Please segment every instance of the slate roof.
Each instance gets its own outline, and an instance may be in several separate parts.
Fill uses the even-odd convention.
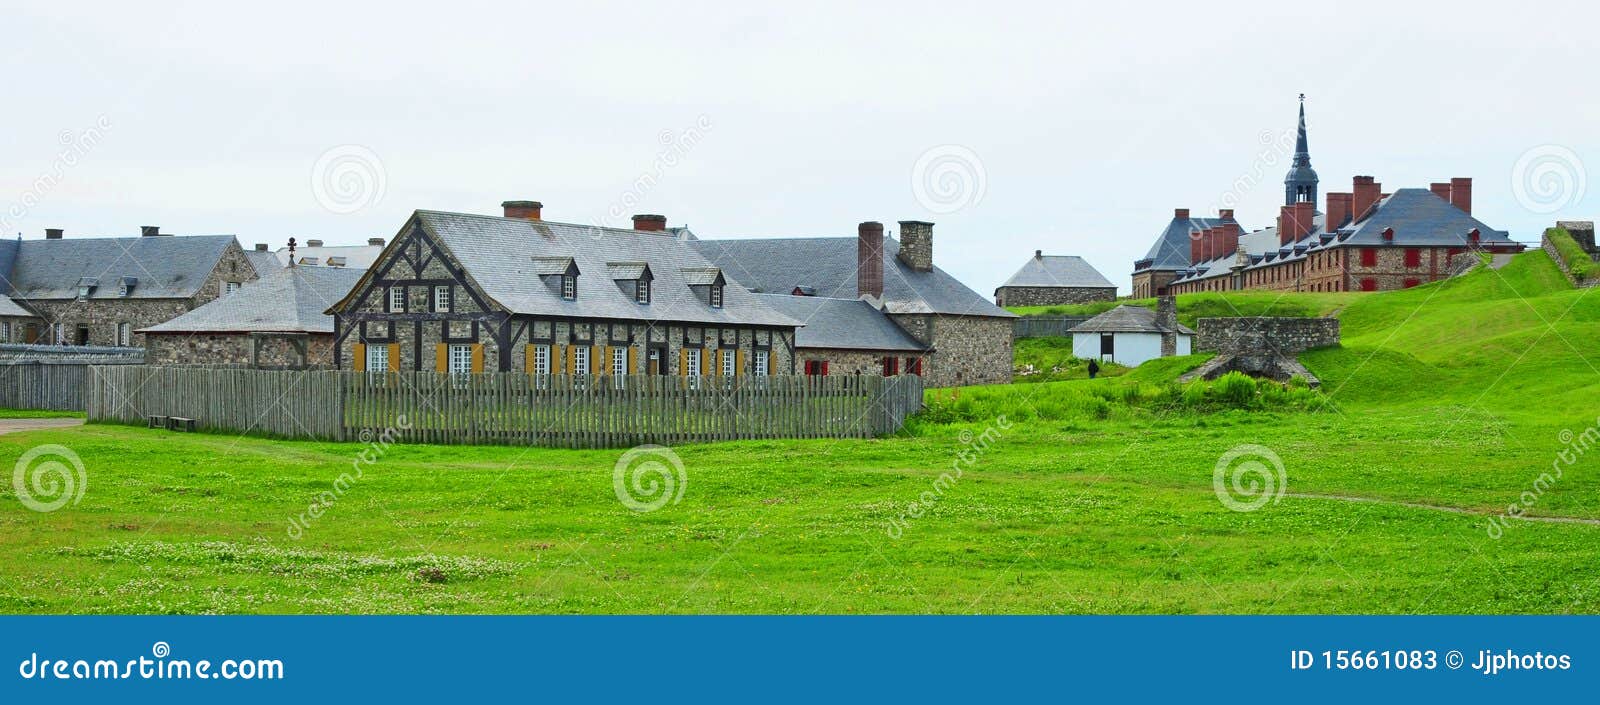
[[[0,316],[35,317],[35,314],[24,309],[11,299],[0,296]]]
[[[826,298],[857,299],[857,257],[858,239],[854,237],[819,237],[815,238],[714,239],[689,242],[705,257],[721,267],[727,278],[764,293],[790,293],[797,287],[812,287],[818,296]],[[930,272],[918,272],[900,262],[897,255],[900,245],[895,238],[884,239],[884,309],[891,313],[930,313],[1007,318],[1017,317],[998,307],[988,298],[979,294],[936,266]]]
[[[1236,219],[1208,218],[1181,218],[1174,217],[1163,230],[1142,261],[1147,260],[1152,263],[1145,269],[1152,270],[1182,270],[1190,265],[1190,233],[1231,223],[1237,223]]]
[[[245,255],[255,269],[258,275],[263,276],[281,269],[285,266],[276,253],[269,251],[260,251],[252,249],[246,249]]]
[[[343,258],[345,267],[356,269],[369,269],[384,250],[384,246],[372,245],[334,246],[311,247],[301,243],[296,246],[295,255],[297,261],[315,260],[315,263],[308,266],[328,266],[329,258]],[[288,247],[281,247],[274,254],[280,267],[287,267],[289,260]]]
[[[1171,331],[1158,325],[1156,312],[1146,307],[1123,305],[1094,317],[1068,331],[1072,333],[1119,332],[1144,333],[1166,333]],[[1187,335],[1196,335],[1195,331],[1179,323],[1176,332]]]
[[[755,294],[762,302],[804,324],[796,333],[796,346],[800,348],[819,348],[919,352],[926,351],[927,347],[908,334],[886,315],[863,300],[775,294]]]
[[[714,308],[690,289],[683,270],[714,267],[686,241],[652,232],[480,215],[418,210],[411,219],[449,249],[474,284],[491,299],[515,314],[626,320],[654,320],[687,323],[794,327],[800,323],[766,306],[739,285],[726,286],[722,308]],[[638,304],[609,281],[606,262],[637,261],[647,262],[654,277],[650,304]],[[562,300],[559,289],[545,284],[535,272],[535,258],[572,258],[580,272],[576,300]]]
[[[1085,288],[1116,288],[1113,284],[1082,258],[1077,256],[1046,256],[1033,256],[1009,279],[1000,287],[1062,287]]]
[[[137,299],[167,298],[186,298],[194,296],[235,238],[230,235],[210,235],[24,240],[19,243],[10,275],[11,297],[22,299],[72,299],[77,297],[77,283],[84,277],[97,279],[99,284],[90,295],[91,299],[119,299],[119,280],[130,277],[138,280],[128,298]]]
[[[230,333],[275,332],[333,333],[333,317],[324,312],[334,303],[350,292],[366,272],[359,269],[296,266],[281,268],[241,287],[238,291],[210,302],[172,320],[141,330],[152,333],[182,333],[205,332]]]

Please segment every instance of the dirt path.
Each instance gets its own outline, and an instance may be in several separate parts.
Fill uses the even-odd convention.
[[[1502,268],[1511,262],[1515,255],[1511,254],[1495,254],[1491,256],[1490,268],[1497,270]]]
[[[1489,516],[1497,514],[1491,511],[1434,505],[1402,501],[1340,495],[1311,494],[1301,493],[1285,493],[1286,497],[1379,504],[1445,512],[1471,516]],[[1536,516],[1524,515],[1518,518],[1522,520],[1555,523],[1594,525],[1600,525],[1600,519],[1595,519],[1572,517]]]
[[[15,432],[44,429],[72,427],[84,424],[85,420],[81,418],[62,417],[64,418],[24,418],[0,419],[0,435]]]

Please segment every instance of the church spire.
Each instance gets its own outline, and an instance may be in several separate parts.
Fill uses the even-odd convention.
[[[1296,148],[1291,167],[1285,178],[1285,205],[1291,205],[1297,202],[1316,202],[1318,178],[1310,163],[1304,107],[1305,96],[1302,92],[1299,96],[1299,115]]]

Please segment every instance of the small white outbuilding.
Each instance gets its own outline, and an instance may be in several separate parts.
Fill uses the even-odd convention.
[[[1176,322],[1175,303],[1165,296],[1159,301],[1157,312],[1144,307],[1123,305],[1099,315],[1071,329],[1074,357],[1113,362],[1130,367],[1158,357],[1191,354],[1195,331]]]

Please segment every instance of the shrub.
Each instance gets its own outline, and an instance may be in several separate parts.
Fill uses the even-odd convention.
[[[1204,405],[1206,401],[1208,383],[1201,381],[1195,381],[1183,390],[1182,397],[1182,401],[1186,406],[1197,407]]]
[[[1256,381],[1252,377],[1236,371],[1232,371],[1223,375],[1212,383],[1212,389],[1218,401],[1227,406],[1237,408],[1248,408],[1254,404],[1257,391]]]

